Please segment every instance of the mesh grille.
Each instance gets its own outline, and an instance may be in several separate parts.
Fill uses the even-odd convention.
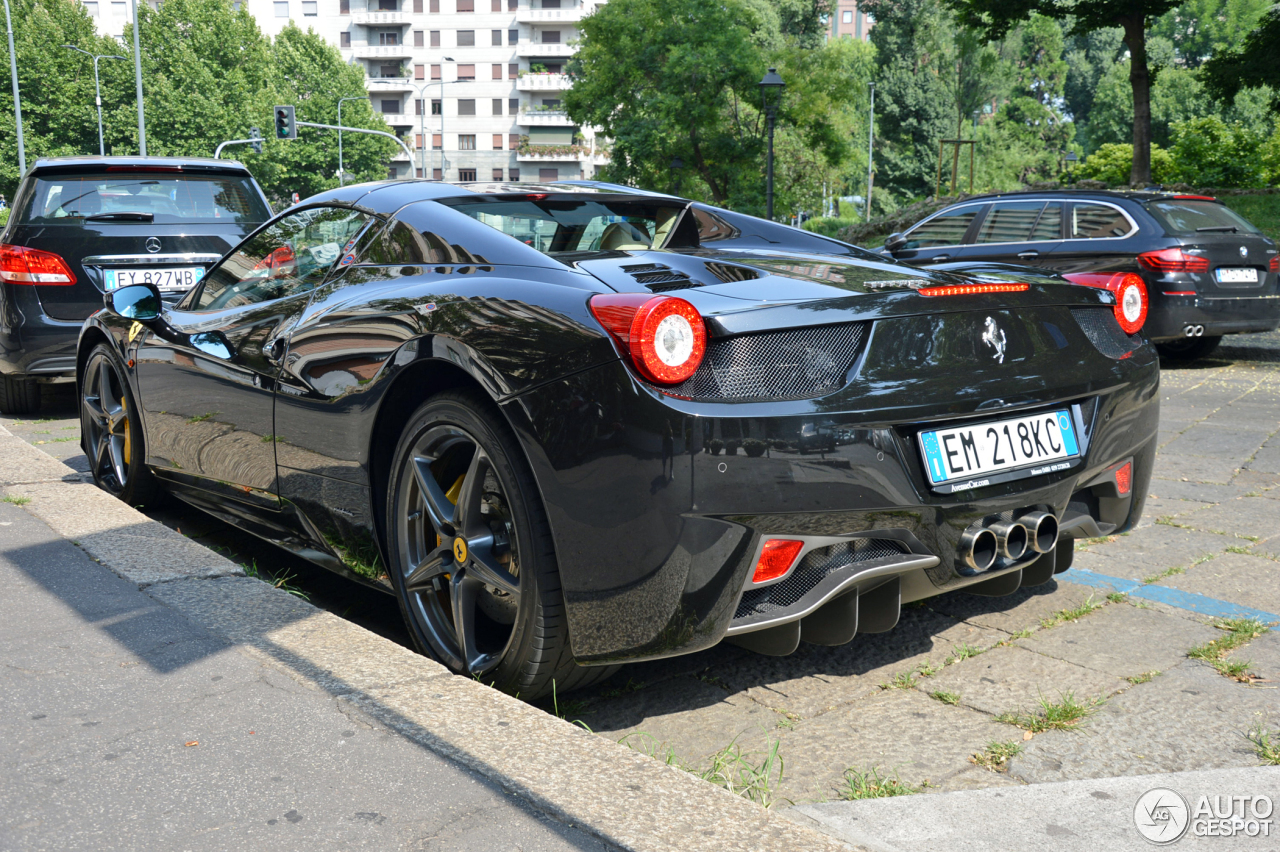
[[[793,572],[784,580],[771,586],[745,591],[733,618],[741,619],[776,613],[798,602],[825,578],[835,571],[853,564],[895,556],[909,551],[904,545],[894,540],[868,539],[854,539],[849,542],[817,549],[807,554]]]
[[[694,375],[680,385],[667,389],[667,393],[692,399],[800,399],[816,397],[841,388],[866,338],[867,323],[846,324],[745,335],[709,340],[706,356]]]
[[[1102,354],[1113,359],[1118,359],[1133,351],[1141,345],[1141,338],[1137,335],[1127,335],[1120,327],[1112,310],[1105,308],[1072,309],[1072,314],[1087,337]]]
[[[658,293],[704,286],[701,282],[692,280],[686,273],[674,270],[663,264],[650,263],[644,264],[623,266],[622,269],[633,277],[637,282],[646,286],[651,292]]]
[[[707,262],[704,267],[722,282],[729,283],[739,281],[752,280],[761,277],[761,273],[753,268],[717,262]]]

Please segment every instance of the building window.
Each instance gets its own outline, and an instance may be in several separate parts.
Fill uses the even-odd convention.
[[[423,100],[419,98],[414,100],[415,106],[415,115],[419,116],[423,115],[424,104]],[[419,140],[419,145],[421,145],[421,140]]]
[[[390,99],[382,99],[380,102],[380,111],[384,114],[398,114],[400,111],[400,104],[398,100]]]
[[[340,48],[350,48],[351,46],[350,32],[340,32]]]
[[[546,44],[561,44],[561,32],[558,30],[544,30],[541,34],[541,43]]]
[[[561,8],[560,0],[543,0],[541,6],[544,9],[557,9]]]
[[[493,168],[493,174],[492,179],[496,182],[501,182],[503,179],[503,174],[504,170],[501,168]]]
[[[508,135],[508,148],[511,150],[518,150],[520,139],[520,134],[513,133]]]
[[[508,39],[508,45],[517,45],[519,32],[517,28],[509,30],[507,35]]]
[[[503,67],[501,63],[496,63],[491,66],[491,80],[499,80],[499,81],[503,79]]]
[[[423,168],[415,168],[416,177],[419,179],[423,179]]]
[[[289,5],[287,0],[277,0],[273,3],[274,11],[274,16],[278,18],[289,18]]]
[[[514,182],[520,182],[520,173],[519,169],[508,169],[508,177],[509,181]]]
[[[397,6],[398,0],[378,0],[378,9],[381,11],[398,11]]]
[[[414,46],[420,48],[425,46],[424,37],[424,32],[420,30],[414,30]]]
[[[508,66],[508,79],[517,79],[519,75],[519,67],[518,63],[510,63]]]
[[[438,181],[443,180],[442,170],[437,168],[433,170],[433,174],[432,179]]]
[[[492,0],[491,7],[491,11],[496,13],[502,11],[502,0]]]
[[[393,180],[397,178],[397,169],[393,166],[388,168],[388,179]]]
[[[350,15],[350,0],[339,0],[339,15]]]
[[[442,149],[442,134],[432,134],[432,148],[438,150]]]
[[[423,145],[424,138],[422,134],[415,134],[415,141],[414,148],[421,149]]]
[[[503,134],[493,134],[492,139],[492,146],[493,150],[502,150],[503,146]]]
[[[303,0],[302,6],[303,16],[318,16],[318,3],[314,0]]]
[[[563,65],[559,63],[554,63],[548,62],[544,63],[547,70],[547,73],[558,74],[562,73]]]
[[[474,12],[474,0],[456,0],[456,12],[461,13],[470,13]]]
[[[432,99],[431,104],[431,115],[442,115],[442,101],[439,99]]]
[[[430,31],[430,47],[441,47],[441,35],[440,31]]]
[[[492,99],[492,115],[497,116],[503,115],[503,100],[495,98],[496,99]]]
[[[475,64],[459,64],[457,67],[458,74],[457,79],[461,81],[475,81]]]
[[[440,0],[429,0],[429,13],[440,13]]]
[[[501,46],[503,43],[501,30],[491,30],[491,46]]]
[[[853,23],[853,11],[847,10],[842,12],[842,23],[847,24]]]
[[[397,78],[401,76],[401,70],[399,65],[384,65],[379,65],[379,71],[378,76],[384,78]]]
[[[395,31],[378,32],[379,39],[378,44],[384,46],[397,46],[399,43],[399,34]]]
[[[414,69],[414,78],[417,80],[425,80],[425,64],[415,64]]]
[[[518,0],[508,0],[508,11],[514,12],[518,10]]]
[[[473,182],[477,180],[476,173],[476,169],[473,168],[469,169],[459,169],[459,182]]]
[[[458,137],[458,150],[476,150],[476,136],[473,134],[460,134]]]
[[[559,179],[559,172],[558,168],[539,168],[539,180],[542,182],[553,182]]]
[[[475,31],[471,30],[458,30],[456,44],[459,47],[475,45]]]
[[[457,115],[461,116],[476,116],[476,101],[473,99],[460,99],[457,101],[458,109]]]
[[[126,3],[113,0],[111,5],[113,15],[124,17],[127,14],[126,9]],[[240,11],[240,0],[236,0],[233,4],[234,10],[236,12]]]
[[[441,66],[437,64],[434,64],[429,67],[431,68],[430,75],[432,80],[441,80]]]
[[[97,17],[99,12],[99,4],[96,2],[85,2],[84,7],[88,15],[93,17]]]

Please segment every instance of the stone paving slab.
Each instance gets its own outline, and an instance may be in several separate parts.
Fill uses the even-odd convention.
[[[957,592],[939,596],[926,602],[929,608],[975,625],[1013,634],[1026,629],[1038,627],[1043,619],[1063,610],[1074,608],[1090,597],[1099,597],[1096,589],[1055,579],[1041,585],[1020,590],[1012,595],[1001,597],[986,597]]]
[[[1206,595],[1272,613],[1280,613],[1280,563],[1256,556],[1236,553],[1225,553],[1183,574],[1161,580],[1161,585]]]
[[[1188,568],[1197,561],[1224,551],[1226,547],[1239,542],[1235,539],[1197,530],[1187,530],[1164,524],[1157,524],[1150,527],[1135,530],[1125,536],[1111,537],[1104,543],[1091,543],[1075,554],[1073,567],[1121,578],[1139,580],[1160,574],[1170,568]]]
[[[1160,519],[1176,520],[1180,523],[1186,523],[1184,518],[1214,505],[1213,503],[1187,499],[1177,499],[1166,497],[1154,497],[1149,495],[1145,504],[1144,513],[1136,527],[1141,528],[1154,525]]]
[[[1030,650],[1119,678],[1126,678],[1154,671],[1165,671],[1185,660],[1186,650],[1220,635],[1220,631],[1198,622],[1123,603],[1110,605],[1079,620],[1017,640],[1017,644]]]
[[[1246,645],[1228,654],[1227,659],[1234,661],[1247,661],[1250,665],[1249,671],[1256,678],[1255,685],[1261,687],[1280,691],[1280,630],[1274,628],[1269,632],[1254,639]],[[1280,717],[1280,708],[1277,708],[1277,716]],[[1280,724],[1280,718],[1275,721]]]
[[[1161,480],[1150,483],[1148,500],[1158,499],[1202,501],[1211,504],[1241,496],[1245,489],[1229,484],[1206,483],[1177,480]]]
[[[1157,482],[1169,480],[1207,482],[1228,485],[1249,457],[1222,459],[1183,455],[1177,456],[1158,454],[1153,469],[1152,488],[1158,487]]]
[[[1178,438],[1162,448],[1162,452],[1174,456],[1191,456],[1217,459],[1234,462],[1242,462],[1250,458],[1274,431],[1274,427],[1268,429],[1248,428],[1242,425],[1202,422],[1194,425],[1182,432]]]
[[[1056,702],[1069,693],[1082,704],[1094,698],[1105,698],[1127,687],[1127,683],[1112,675],[1015,645],[996,648],[961,664],[951,666],[920,684],[919,688],[931,694],[937,690],[959,693],[960,704],[994,716],[1007,712],[1029,713],[1037,710],[1041,700]]]
[[[1266,538],[1280,534],[1280,513],[1273,502],[1260,496],[1250,497],[1242,496],[1176,519],[1175,523],[1206,531],[1217,532],[1239,537],[1251,536],[1257,538]]]
[[[49,481],[81,481],[81,474],[10,433],[4,426],[0,426],[0,486]]]
[[[1275,724],[1280,713],[1275,691],[1243,685],[1220,675],[1211,666],[1188,660],[1146,684],[1112,698],[1076,731],[1050,731],[1036,736],[1010,764],[1011,776],[1032,783],[1219,768],[1257,766],[1260,762],[1245,735],[1259,722]]]

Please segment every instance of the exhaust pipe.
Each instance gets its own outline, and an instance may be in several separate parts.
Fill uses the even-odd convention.
[[[999,547],[996,535],[991,530],[975,525],[966,530],[961,536],[958,548],[958,555],[961,562],[969,568],[979,572],[987,570],[994,564],[998,554]]]
[[[1029,541],[1028,528],[1018,521],[1006,522],[1001,521],[991,525],[990,529],[995,535],[999,553],[1006,558],[1013,560],[1018,560],[1025,554],[1028,548]]]
[[[1204,332],[1204,325],[1196,325],[1194,334],[1197,338],[1203,336]]]
[[[1049,513],[1036,511],[1023,516],[1018,519],[1027,529],[1029,536],[1029,547],[1037,553],[1046,553],[1051,551],[1055,548],[1059,531],[1058,523],[1054,515]]]
[[[1191,324],[1187,324],[1183,330],[1184,336],[1189,338],[1194,336],[1194,332],[1195,326]]]

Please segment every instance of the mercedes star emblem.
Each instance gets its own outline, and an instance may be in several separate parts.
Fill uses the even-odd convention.
[[[145,246],[148,252],[152,253],[156,253],[160,251],[162,247],[161,241],[155,237],[151,237],[146,240]]]

